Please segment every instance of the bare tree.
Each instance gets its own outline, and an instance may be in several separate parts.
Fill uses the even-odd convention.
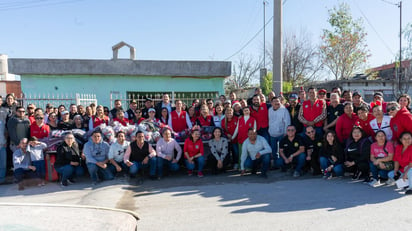
[[[284,34],[283,43],[283,50],[282,54],[283,58],[283,71],[282,76],[284,81],[287,81],[291,83],[293,87],[302,86],[309,82],[313,81],[317,78],[317,74],[322,68],[322,63],[319,55],[319,51],[318,47],[312,44],[311,40],[311,36],[306,30],[302,29],[299,34],[289,32]],[[267,50],[268,57],[273,60],[272,49]]]
[[[226,82],[227,87],[231,90],[242,89],[249,86],[251,82],[257,78],[256,74],[260,68],[260,63],[259,61],[255,61],[252,56],[248,55],[241,54],[237,63],[233,65],[233,71],[232,75]]]

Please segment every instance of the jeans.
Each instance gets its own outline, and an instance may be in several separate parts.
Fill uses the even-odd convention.
[[[205,164],[205,160],[204,156],[200,156],[196,158],[194,158],[194,162],[197,162],[198,166],[198,170],[200,173],[203,169]],[[194,170],[195,168],[195,163],[188,163],[190,162],[186,159],[185,158],[185,163],[188,170]]]
[[[153,158],[150,158],[147,164],[143,164],[143,162],[132,161],[133,165],[132,164],[129,168],[129,172],[132,177],[135,177],[140,169],[144,169],[149,168],[149,175],[151,176],[155,176],[156,174],[156,170],[157,158],[155,157],[151,157]]]
[[[379,176],[384,179],[387,179],[388,177],[388,175],[389,171],[387,170],[378,169],[378,167],[377,166],[372,163],[374,162],[369,162],[369,164],[370,172],[372,173],[372,177],[377,180]]]
[[[5,178],[7,170],[7,154],[6,147],[1,147],[0,150],[0,183],[1,183],[5,182]]]
[[[45,171],[46,173],[45,166],[46,164],[44,160],[40,160],[36,161],[32,161],[32,165],[36,167],[35,174],[36,172],[36,177],[41,179],[45,179]]]
[[[279,153],[278,149],[279,143],[284,136],[283,135],[281,136],[274,137],[270,136],[270,143],[272,150],[272,156],[274,160],[275,164],[276,163],[278,158],[279,158]]]
[[[238,164],[239,162],[239,147],[238,143],[230,143],[231,147],[232,155],[232,164]]]
[[[163,169],[164,165],[167,165],[168,169],[171,171],[175,172],[179,170],[179,166],[178,162],[174,163],[171,163],[173,162],[166,159],[159,157],[157,157],[157,173],[159,177],[162,177],[163,175]]]
[[[332,163],[332,161],[325,157],[322,156],[319,158],[320,164],[322,171],[326,171],[324,170],[329,167]],[[332,171],[335,172],[336,176],[343,176],[344,172],[343,165],[341,164],[334,164]],[[330,176],[330,173],[328,173],[327,176]]]
[[[123,161],[119,162],[116,161],[117,164],[122,168],[121,172],[126,173],[128,172],[129,168]],[[115,166],[113,164],[109,163],[108,166],[113,175],[116,175],[118,173]]]
[[[110,180],[114,179],[114,177],[111,171],[110,171],[108,167],[107,167],[104,169],[98,166],[94,163],[87,163],[88,172],[89,172],[91,179],[93,182],[97,182],[99,179],[104,180]]]
[[[412,168],[410,168],[407,173],[402,173],[400,177],[401,177],[405,174],[407,174],[408,178],[408,180],[407,178],[409,184],[408,189],[412,189]],[[394,170],[393,170],[389,172],[388,175],[389,178],[394,179],[394,172],[395,174]]]
[[[18,183],[22,181],[25,177],[30,178],[36,178],[36,173],[33,171],[29,169],[18,168],[14,170],[14,176],[17,182]]]
[[[62,183],[68,179],[72,179],[76,176],[78,177],[84,175],[84,170],[82,166],[81,165],[75,166],[69,164],[58,168],[56,168],[56,170],[61,176]]]
[[[260,164],[261,166],[261,173],[262,175],[266,175],[268,168],[269,170],[270,160],[270,155],[268,154],[263,154],[258,158],[254,160],[251,159],[250,156],[247,157],[244,163],[244,167],[247,168],[251,168],[252,170],[252,172],[256,172],[257,169]]]
[[[297,172],[301,173],[301,171],[306,162],[306,154],[304,153],[300,153],[298,156],[293,158],[292,163],[296,165],[295,170]],[[286,166],[285,162],[283,158],[279,158],[276,163],[277,165],[277,166],[281,167],[282,170],[286,170]]]
[[[270,137],[269,139],[270,135],[269,137],[268,127],[264,128],[261,128],[257,130],[257,134],[265,138],[268,143],[270,142]]]

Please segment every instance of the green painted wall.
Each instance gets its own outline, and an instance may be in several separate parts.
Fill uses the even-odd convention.
[[[110,106],[110,92],[119,92],[124,98],[127,91],[158,92],[168,91],[187,92],[201,92],[216,91],[220,94],[224,94],[224,78],[197,79],[195,78],[176,78],[161,76],[105,76],[71,75],[57,76],[49,75],[45,76],[37,75],[21,75],[21,82],[22,92],[27,95],[34,94],[56,94],[60,93],[69,94],[81,93],[88,94],[95,94],[99,104]]]

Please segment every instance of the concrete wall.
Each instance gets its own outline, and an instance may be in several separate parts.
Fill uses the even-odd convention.
[[[191,92],[205,92],[216,91],[220,94],[224,94],[223,82],[225,78],[207,78],[185,77],[151,76],[119,76],[73,75],[67,75],[63,76],[57,75],[21,75],[21,84],[22,92],[27,95],[31,94],[46,93],[75,93],[96,94],[97,99],[99,104],[110,106],[110,92],[115,91],[121,93],[125,99],[127,91],[144,92],[159,92],[168,91]]]

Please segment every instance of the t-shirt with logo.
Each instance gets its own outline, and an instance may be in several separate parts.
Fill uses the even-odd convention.
[[[304,143],[303,139],[300,137],[302,136],[296,135],[292,141],[289,140],[288,136],[286,136],[281,140],[279,145],[279,149],[283,149],[283,152],[286,157],[288,157],[292,154],[298,151],[300,146],[305,146]]]
[[[371,154],[376,158],[384,158],[388,156],[388,153],[394,153],[394,147],[392,142],[390,141],[388,141],[385,145],[379,146],[376,142],[371,145]],[[384,146],[385,146],[385,150],[384,151]]]

